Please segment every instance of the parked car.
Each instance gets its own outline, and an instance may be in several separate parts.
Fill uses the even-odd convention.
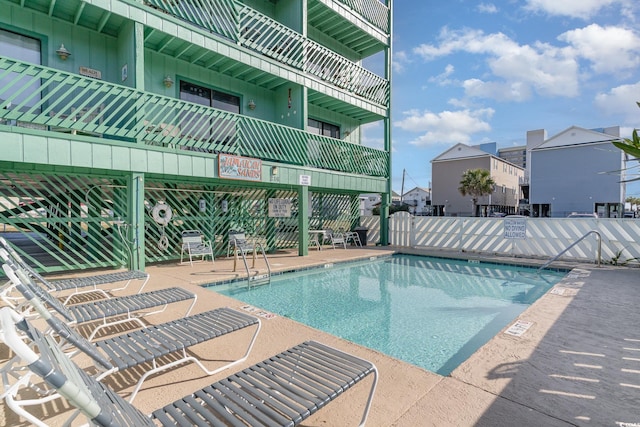
[[[598,218],[598,217],[597,213],[579,213],[573,212],[566,217],[569,218]]]

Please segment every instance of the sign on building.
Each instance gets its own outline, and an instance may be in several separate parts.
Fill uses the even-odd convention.
[[[260,159],[249,158],[245,157],[223,154],[219,154],[219,177],[222,178],[255,181],[261,181],[262,163]]]
[[[299,185],[304,186],[310,186],[311,184],[311,176],[309,175],[300,175],[299,178]]]
[[[268,203],[268,216],[274,218],[287,218],[291,217],[291,199],[269,198]]]

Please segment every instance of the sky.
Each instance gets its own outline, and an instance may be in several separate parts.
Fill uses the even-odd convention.
[[[549,138],[574,125],[587,129],[620,126],[622,137],[630,137],[633,129],[640,127],[640,109],[636,103],[640,100],[640,0],[510,0],[481,2],[469,0],[395,0],[394,9],[392,98],[392,189],[400,194],[405,169],[404,192],[417,186],[431,187],[431,160],[459,142],[470,145],[496,141],[498,148],[525,145],[527,130],[545,129]],[[381,147],[382,122],[366,125],[363,144]],[[627,196],[640,197],[640,185],[634,184],[627,187]]]

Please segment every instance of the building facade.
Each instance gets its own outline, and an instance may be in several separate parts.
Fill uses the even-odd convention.
[[[199,229],[213,242],[216,254],[225,253],[228,231],[241,230],[260,239],[271,250],[297,246],[300,256],[308,252],[309,228],[351,228],[358,225],[360,193],[380,194],[384,213],[390,203],[390,123],[392,3],[375,0],[213,0],[201,3],[154,0],[100,2],[36,0],[18,2],[0,0],[0,117],[0,186],[4,229],[31,263],[46,271],[99,267],[144,268],[146,263],[179,259],[181,231]],[[363,124],[383,122],[385,145],[381,150],[360,145]],[[28,247],[46,256],[30,257]],[[363,66],[372,63],[378,75]]]
[[[527,135],[527,144],[530,155],[530,166],[528,187],[531,215],[537,217],[564,217],[577,213],[595,213],[600,217],[621,217],[624,211],[625,189],[624,179],[625,159],[624,153],[612,145],[612,141],[619,140],[619,127],[588,129],[573,126],[547,139],[544,130],[531,131]]]
[[[419,216],[431,215],[431,193],[429,188],[416,187],[403,194],[402,199],[403,203],[409,206],[409,213]]]
[[[478,198],[478,203],[482,216],[488,216],[494,213],[512,214],[517,212],[520,193],[519,188],[520,181],[524,174],[524,169],[479,148],[459,143],[432,160],[432,205],[433,215],[444,216],[473,216],[473,205],[470,197],[461,195],[458,189],[464,172],[471,169],[488,169],[495,184],[492,194]]]

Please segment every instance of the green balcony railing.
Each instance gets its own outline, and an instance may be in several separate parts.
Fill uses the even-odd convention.
[[[364,19],[384,32],[389,33],[389,8],[378,0],[336,0],[339,2],[347,6],[351,9],[360,14]]]
[[[390,98],[390,86],[388,81],[329,49],[251,8],[233,0],[217,0],[203,3],[196,8],[192,2],[175,2],[171,0],[146,0],[147,4],[188,22],[229,39],[271,58],[312,75],[359,96],[382,105],[387,105]],[[379,1],[375,0],[382,8],[387,9]]]
[[[313,167],[369,176],[388,177],[388,152],[310,133],[297,129],[167,97],[8,58],[0,57],[0,124],[5,124],[36,128],[43,130],[101,137],[206,153],[229,153],[296,165]]]
[[[243,7],[240,11],[240,44],[310,74],[359,96],[383,105],[387,105],[389,98],[389,81],[371,72],[329,49],[309,39],[249,7]]]

